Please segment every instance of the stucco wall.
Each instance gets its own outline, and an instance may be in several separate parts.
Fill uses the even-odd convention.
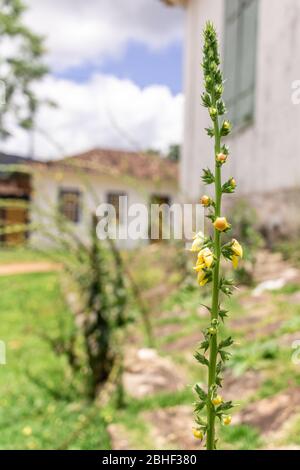
[[[255,118],[253,124],[242,131],[233,134],[228,140],[232,155],[226,168],[227,176],[234,175],[238,183],[238,193],[245,195],[255,192],[262,193],[300,187],[300,157],[298,147],[300,128],[300,105],[292,105],[292,82],[300,78],[300,4],[299,0],[259,0],[259,14]],[[185,93],[186,97],[184,149],[181,167],[181,188],[187,199],[196,199],[203,190],[200,181],[201,169],[213,163],[213,152],[212,143],[203,130],[209,123],[207,112],[200,104],[200,97],[202,90],[202,73],[200,65],[202,54],[202,32],[205,22],[209,19],[214,22],[220,35],[221,49],[223,46],[224,0],[189,0],[186,19]]]

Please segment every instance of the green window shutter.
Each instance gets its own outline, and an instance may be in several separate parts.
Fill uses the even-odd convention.
[[[258,0],[226,0],[225,31],[225,62],[224,73],[226,81],[225,92],[229,113],[229,117],[236,126],[240,126],[252,119],[254,113],[255,91],[256,59],[257,33]]]
[[[238,20],[237,16],[232,18],[226,22],[225,39],[224,66],[224,76],[226,81],[225,86],[225,92],[224,96],[226,103],[228,111],[228,117],[231,121],[235,121],[234,110],[235,112],[235,107],[236,89],[237,85],[236,81],[238,77],[237,76],[237,60],[236,60],[238,52]],[[227,4],[232,2],[230,0]]]
[[[239,6],[239,0],[226,0],[226,20],[230,20],[233,17],[237,15]]]
[[[257,26],[257,20],[258,0],[249,0],[244,2],[240,17],[239,58],[240,67],[238,67],[239,72],[238,81],[239,85],[238,94],[238,101],[236,109],[236,118],[239,125],[250,120],[254,116],[255,87],[256,65]]]

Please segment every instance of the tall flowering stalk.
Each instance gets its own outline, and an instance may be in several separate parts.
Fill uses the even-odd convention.
[[[214,156],[215,164],[214,173],[209,169],[203,170],[202,182],[207,185],[214,185],[214,198],[204,195],[201,199],[201,203],[207,210],[207,216],[213,224],[213,237],[205,237],[202,233],[198,233],[195,237],[191,250],[198,253],[195,269],[197,276],[198,283],[201,287],[211,282],[212,288],[212,298],[211,305],[206,307],[210,314],[210,324],[203,332],[204,338],[194,356],[199,363],[207,367],[208,373],[207,390],[203,390],[198,383],[195,387],[197,401],[195,405],[196,425],[193,431],[195,437],[202,440],[206,437],[206,449],[215,450],[217,441],[215,431],[216,417],[224,425],[230,425],[231,417],[228,413],[233,405],[231,401],[224,401],[218,390],[222,387],[222,373],[224,364],[230,355],[228,349],[233,343],[232,338],[219,339],[219,330],[220,322],[225,320],[227,312],[221,308],[220,301],[221,293],[230,296],[233,291],[233,282],[220,274],[220,263],[222,257],[231,261],[236,269],[239,260],[243,255],[243,250],[238,241],[233,239],[228,243],[222,244],[222,234],[230,230],[231,226],[222,214],[222,194],[227,193],[234,193],[237,184],[233,178],[223,183],[221,174],[222,167],[229,158],[229,151],[227,146],[222,144],[222,139],[231,133],[231,123],[223,118],[226,112],[223,96],[223,78],[220,66],[220,59],[217,36],[213,23],[207,22],[204,32],[203,65],[205,84],[205,91],[201,97],[203,106],[207,108],[213,125],[206,129],[208,136],[214,139]],[[206,408],[206,418],[201,415]]]

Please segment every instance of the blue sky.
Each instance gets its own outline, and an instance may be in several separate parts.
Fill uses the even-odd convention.
[[[105,59],[101,65],[86,64],[70,68],[61,72],[56,72],[55,75],[59,78],[66,78],[81,83],[89,80],[93,74],[98,72],[115,76],[121,79],[128,79],[132,81],[142,88],[152,85],[166,85],[174,95],[182,92],[182,59],[183,51],[182,42],[177,41],[169,46],[162,49],[152,49],[143,44],[137,43],[131,40],[120,57]]]

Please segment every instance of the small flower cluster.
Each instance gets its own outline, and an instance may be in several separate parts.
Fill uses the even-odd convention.
[[[215,419],[218,418],[223,425],[229,425],[232,417],[227,413],[233,406],[231,401],[224,401],[218,390],[222,385],[222,373],[225,363],[231,355],[227,350],[233,343],[232,337],[218,341],[220,322],[225,320],[228,312],[222,309],[220,305],[220,294],[231,295],[233,291],[233,281],[220,276],[220,267],[221,257],[231,261],[235,269],[238,265],[239,259],[243,257],[243,248],[235,238],[222,246],[222,234],[231,230],[231,225],[221,213],[222,194],[230,194],[235,192],[237,182],[232,177],[222,184],[221,168],[229,160],[229,148],[221,143],[222,139],[231,133],[231,122],[223,119],[226,109],[223,99],[223,78],[220,66],[220,60],[217,37],[214,27],[211,23],[207,23],[204,33],[204,56],[203,65],[205,84],[205,91],[202,96],[202,103],[208,110],[213,125],[206,129],[208,136],[215,139],[215,153],[214,157],[215,169],[214,173],[208,168],[203,170],[202,181],[205,185],[214,185],[215,191],[214,198],[204,194],[201,199],[201,203],[207,211],[207,217],[211,220],[214,231],[214,237],[205,237],[201,231],[194,238],[191,251],[197,253],[197,260],[194,269],[197,274],[198,285],[204,286],[212,282],[212,301],[211,306],[206,306],[210,314],[210,323],[203,333],[204,338],[195,354],[196,361],[208,368],[208,381],[207,392],[198,384],[194,387],[198,399],[195,405],[196,426],[193,430],[194,437],[201,440],[206,439],[206,448],[212,450],[216,448],[215,425]],[[206,419],[201,415],[204,408],[206,409]]]
[[[200,232],[195,235],[192,246],[190,250],[191,252],[198,253],[196,264],[193,269],[197,274],[197,279],[199,286],[203,287],[208,283],[212,281],[213,271],[215,260],[215,256],[213,252],[213,243],[210,238],[206,238],[202,232]],[[224,258],[231,261],[234,269],[237,269],[239,261],[243,256],[243,249],[240,243],[236,239],[232,239],[229,243],[225,244],[221,247],[221,251]],[[213,224],[216,230],[221,231],[221,232],[230,230],[231,227],[228,223],[225,217],[218,217]]]

